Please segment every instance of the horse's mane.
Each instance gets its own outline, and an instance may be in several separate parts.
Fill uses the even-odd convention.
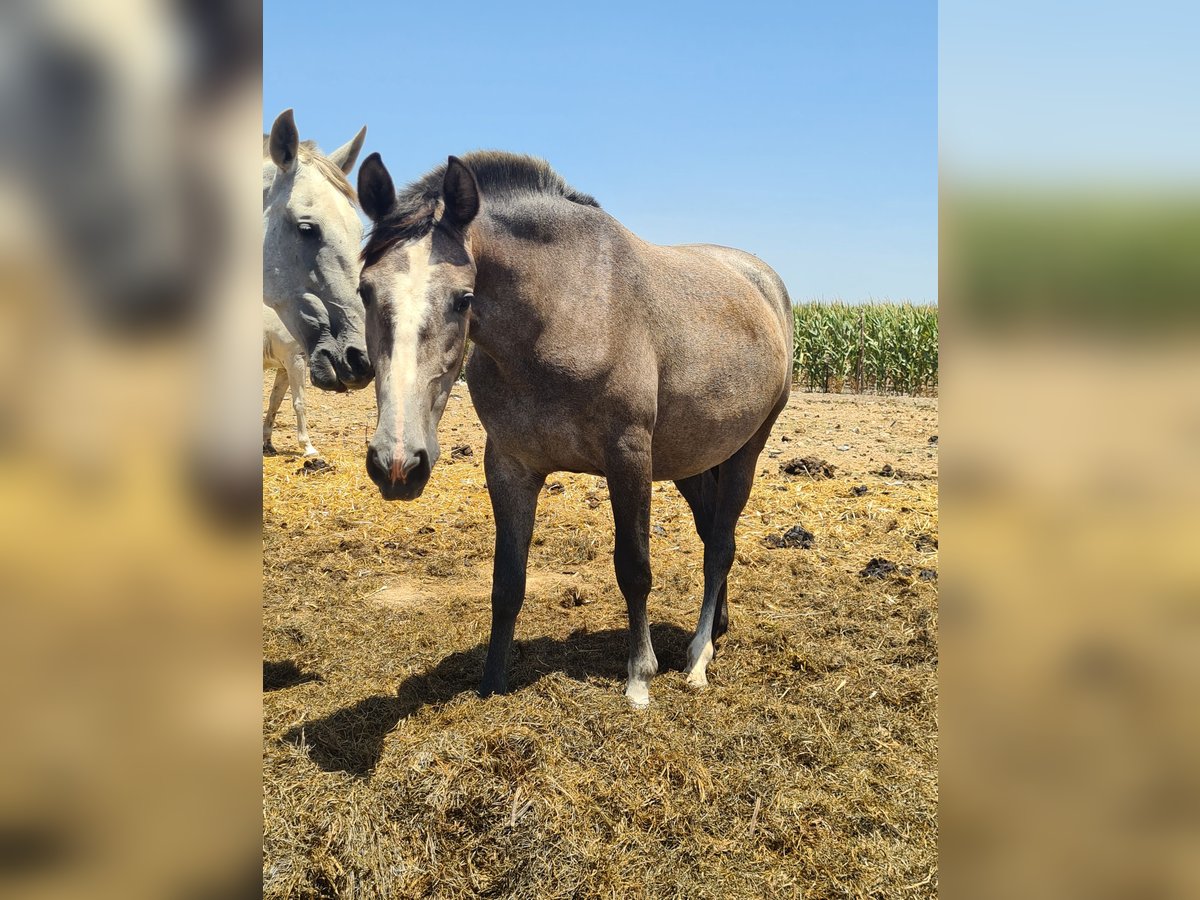
[[[357,194],[342,169],[327,158],[312,139],[299,142],[298,151],[298,161],[312,163],[321,174],[344,196],[354,205],[358,204]],[[269,134],[263,133],[263,154],[264,160],[270,156],[269,143],[270,138]]]
[[[601,206],[594,198],[571,187],[544,159],[501,151],[475,151],[460,157],[474,174],[482,195],[494,197],[528,194],[561,197],[573,203],[597,208]],[[398,192],[396,205],[389,214],[374,225],[362,253],[363,262],[368,266],[376,263],[392,246],[424,237],[440,224],[438,214],[447,163],[443,163]]]

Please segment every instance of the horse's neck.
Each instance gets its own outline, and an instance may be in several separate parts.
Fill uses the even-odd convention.
[[[502,315],[505,327],[495,329],[494,338],[519,340],[523,324],[544,314],[543,304],[546,298],[538,294],[535,283],[537,275],[537,261],[531,258],[530,248],[503,227],[485,219],[477,222],[474,240],[471,247],[477,271],[475,290],[494,304],[494,313]]]
[[[509,216],[502,225],[485,219],[471,245],[477,269],[476,292],[486,305],[486,319],[470,335],[507,379],[515,383],[536,383],[548,369],[572,368],[580,361],[583,369],[593,364],[602,352],[600,345],[588,346],[595,336],[612,330],[612,305],[589,302],[598,295],[607,295],[614,254],[621,256],[622,238],[617,230],[564,229],[550,241],[514,236]]]
[[[550,273],[577,275],[577,270],[564,274],[560,264],[592,254],[597,248],[597,241],[588,239],[576,229],[565,228],[534,213],[508,206],[493,214],[486,208],[472,227],[471,249],[477,269],[477,290],[501,290],[508,302],[519,305],[532,304],[538,306],[531,313],[545,312],[544,303],[555,299],[552,293],[538,288]],[[608,236],[594,235],[597,240],[603,241]]]

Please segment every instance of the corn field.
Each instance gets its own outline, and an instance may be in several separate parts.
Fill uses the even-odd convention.
[[[938,309],[932,305],[896,304],[853,305],[836,303],[798,305],[794,307],[794,377],[803,390],[830,392],[843,391],[908,394],[936,393],[938,384]]]

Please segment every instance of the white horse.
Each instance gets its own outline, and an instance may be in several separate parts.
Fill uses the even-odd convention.
[[[272,454],[276,452],[272,442],[272,432],[277,412],[290,385],[298,442],[305,458],[319,455],[308,436],[304,396],[304,384],[307,359],[303,346],[292,335],[276,311],[263,304],[263,370],[276,370],[275,380],[264,420],[262,445],[264,454]]]

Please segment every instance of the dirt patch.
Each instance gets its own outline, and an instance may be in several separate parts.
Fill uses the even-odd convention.
[[[413,581],[405,581],[382,588],[370,595],[368,599],[375,603],[395,609],[412,610],[422,610],[428,608],[435,599],[430,584]]]

